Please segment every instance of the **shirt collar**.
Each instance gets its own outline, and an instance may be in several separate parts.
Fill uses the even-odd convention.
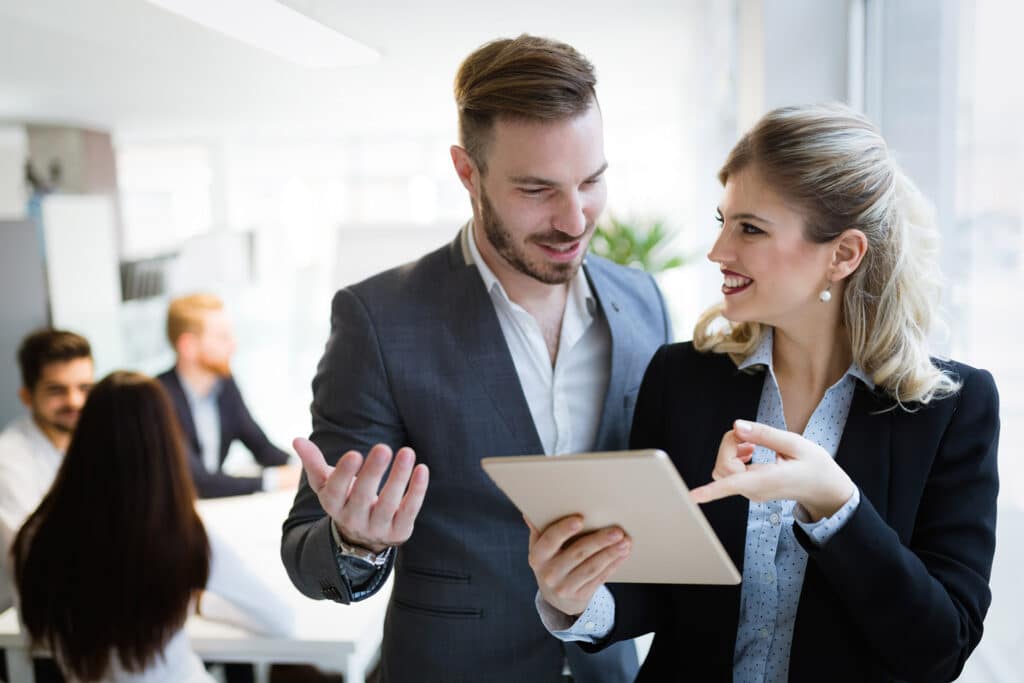
[[[43,450],[48,453],[54,454],[59,457],[63,457],[64,453],[55,446],[37,424],[31,414],[22,416],[22,428],[23,432],[30,441],[35,443],[35,448]]]
[[[201,402],[215,399],[219,395],[223,382],[221,379],[217,379],[211,388],[208,394],[204,395],[200,395],[195,392],[190,385],[176,368],[175,373],[190,405],[194,405]]]
[[[752,352],[737,366],[741,370],[758,366],[764,366],[774,377],[773,358],[773,348],[774,328],[766,326],[759,342]],[[859,380],[870,389],[874,390],[875,384],[859,364],[854,360],[843,376],[851,376]]]
[[[488,292],[492,294],[496,291],[506,302],[513,303],[500,281],[483,259],[476,244],[473,222],[469,220],[463,228],[463,241],[464,251],[468,253],[468,262],[476,265]],[[569,294],[570,301],[588,316],[591,320],[596,309],[596,301],[582,266],[570,283]]]

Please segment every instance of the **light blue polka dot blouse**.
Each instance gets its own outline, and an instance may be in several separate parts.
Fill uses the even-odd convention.
[[[734,682],[739,683],[784,683],[788,678],[789,658],[797,609],[808,556],[794,536],[793,523],[799,524],[813,541],[821,546],[840,529],[859,504],[859,490],[855,489],[852,498],[831,517],[811,523],[805,511],[792,500],[775,500],[749,504],[738,633],[734,655]],[[857,379],[873,388],[873,383],[855,362],[838,382],[829,388],[813,413],[803,433],[804,437],[822,447],[834,458],[847,420]],[[542,620],[550,632],[564,641],[594,642],[608,633],[614,624],[615,602],[610,592],[602,586],[579,618],[574,620],[552,608],[538,593],[536,603]],[[740,365],[741,369],[762,366],[766,371],[756,421],[786,430],[782,401],[772,363],[773,335],[770,329],[753,353]],[[775,452],[758,446],[753,455],[753,463],[775,462]]]

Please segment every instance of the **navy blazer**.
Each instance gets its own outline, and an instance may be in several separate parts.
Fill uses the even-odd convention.
[[[177,374],[173,368],[157,376],[170,397],[179,421],[184,443],[188,452],[188,463],[199,498],[212,498],[248,494],[262,490],[262,477],[238,477],[229,475],[220,471],[232,442],[239,439],[250,450],[257,462],[264,466],[279,466],[287,463],[289,456],[270,441],[248,411],[236,382],[231,376],[223,380],[217,401],[221,430],[220,448],[217,471],[209,473],[203,462],[200,444],[188,401]]]
[[[809,557],[797,613],[789,667],[790,681],[942,681],[955,679],[982,636],[982,623],[991,599],[988,585],[995,543],[997,480],[998,395],[990,373],[952,362],[939,365],[963,381],[960,393],[909,412],[893,405],[892,399],[858,382],[836,459],[861,490],[861,504],[845,526],[824,546],[818,549],[798,526],[793,530]],[[721,438],[736,418],[755,420],[765,374],[740,372],[728,356],[699,353],[687,342],[661,348],[652,361],[640,390],[631,439],[632,448],[661,448],[669,454],[689,487],[709,483]],[[615,626],[606,639],[591,648],[652,631],[656,637],[637,681],[731,681],[742,587],[609,584],[616,601]],[[704,505],[702,509],[734,562],[742,570],[749,503],[735,496]]]
[[[339,291],[332,302],[332,331],[313,383],[313,439],[332,465],[349,448],[365,452],[375,443],[413,447],[430,469],[430,484],[411,538],[394,553],[394,580],[382,639],[381,682],[558,683],[567,657],[576,683],[624,683],[635,678],[638,659],[630,642],[592,656],[550,637],[533,607],[537,584],[527,563],[528,531],[521,514],[484,473],[479,462],[485,456],[538,454],[544,452],[489,294],[476,266],[467,260],[463,235],[417,261]],[[650,275],[591,255],[583,266],[598,304],[595,314],[607,320],[612,338],[610,377],[596,439],[597,449],[622,449],[627,445],[635,400],[644,371],[655,350],[670,338],[669,322],[658,290]],[[352,582],[339,570],[328,518],[304,476],[282,534],[282,557],[292,581],[306,596],[351,602]]]

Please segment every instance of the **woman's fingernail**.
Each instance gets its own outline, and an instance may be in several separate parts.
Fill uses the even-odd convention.
[[[744,420],[736,420],[734,424],[734,428],[739,435],[744,438],[749,437],[752,431],[752,423]]]

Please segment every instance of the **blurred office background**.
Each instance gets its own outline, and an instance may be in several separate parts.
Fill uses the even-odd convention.
[[[1021,295],[1015,286],[1024,281],[1024,84],[1017,41],[1024,7],[1008,0],[641,0],[635,2],[522,0],[501,5],[466,1],[342,3],[319,0],[208,0],[230,19],[217,30],[170,11],[172,0],[0,1],[0,423],[19,414],[14,349],[26,331],[48,323],[81,331],[93,340],[98,376],[121,366],[157,373],[173,362],[162,328],[169,296],[210,289],[226,299],[240,341],[234,370],[255,416],[279,445],[309,431],[309,384],[329,329],[329,303],[334,290],[448,242],[469,215],[469,201],[451,169],[447,147],[457,140],[451,82],[461,58],[488,39],[528,32],[562,38],[589,56],[597,68],[608,159],[609,213],[641,223],[662,219],[675,233],[670,249],[691,258],[686,266],[659,276],[681,339],[688,339],[699,311],[718,297],[719,274],[703,257],[716,231],[717,168],[738,136],[768,109],[785,104],[845,100],[875,119],[906,169],[935,204],[943,232],[948,330],[935,341],[940,352],[993,371],[1002,395],[1000,534],[987,635],[962,681],[1018,681],[1024,668],[1024,592],[1012,574],[1024,561],[1024,363]]]

